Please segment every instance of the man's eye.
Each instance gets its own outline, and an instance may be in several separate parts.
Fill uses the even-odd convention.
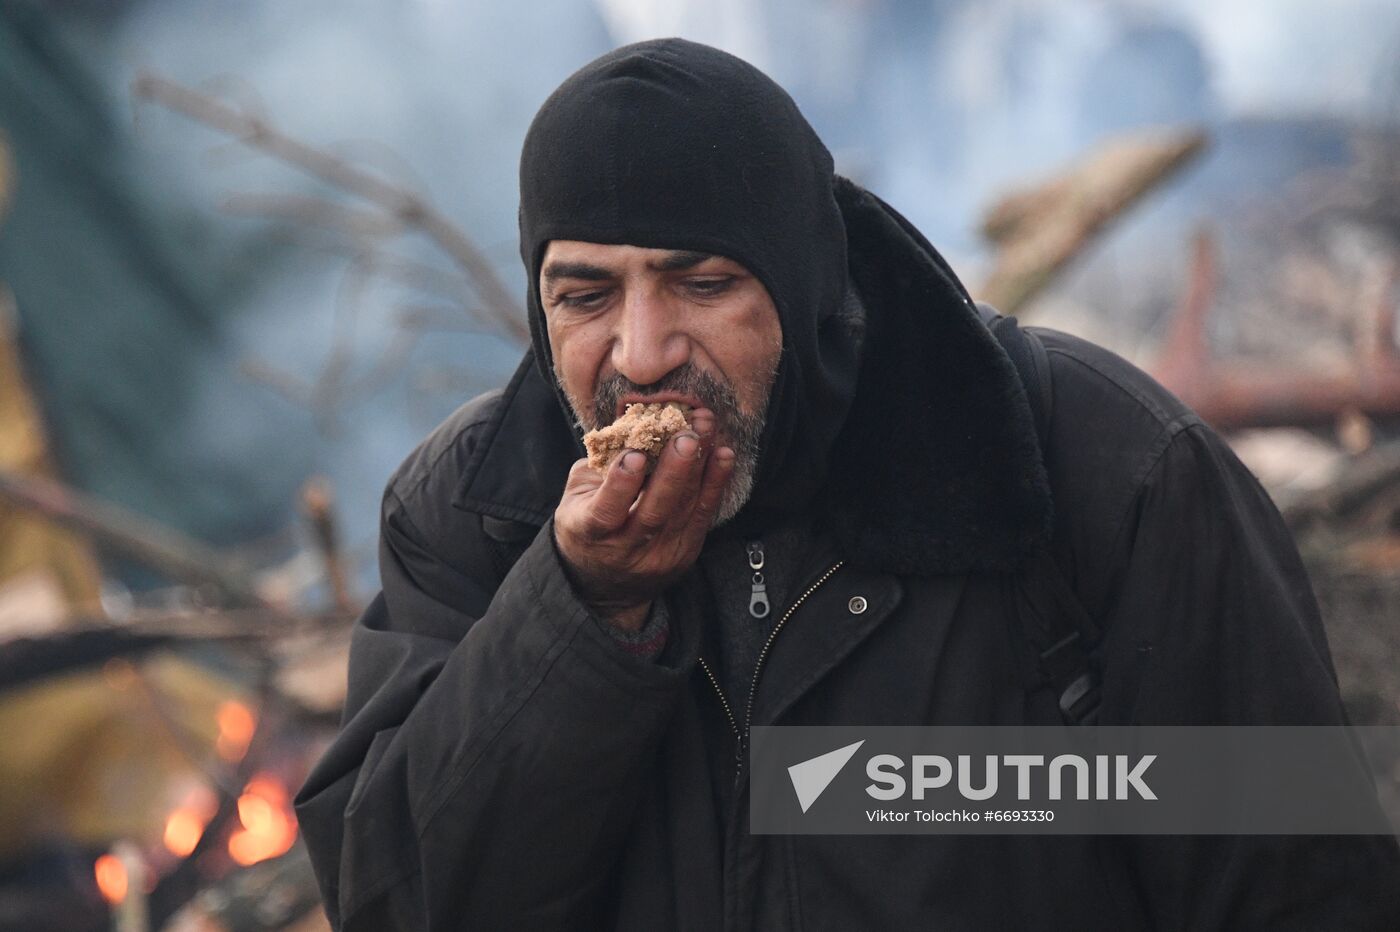
[[[581,294],[561,296],[558,303],[567,307],[579,307],[584,308],[593,306],[600,302],[606,295],[606,291],[595,291]]]
[[[704,297],[714,296],[722,293],[732,286],[734,280],[731,276],[722,278],[688,280],[685,285],[693,293]]]

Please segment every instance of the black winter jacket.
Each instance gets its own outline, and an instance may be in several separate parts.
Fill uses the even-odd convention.
[[[1345,721],[1315,601],[1292,541],[1269,497],[1218,436],[1161,387],[1118,357],[1075,337],[1043,330],[1056,396],[1046,449],[1040,450],[1016,372],[970,306],[946,297],[946,268],[899,216],[869,197],[844,200],[854,285],[873,314],[849,433],[826,510],[841,547],[805,573],[814,583],[841,561],[784,624],[759,670],[752,713],[727,709],[699,661],[718,655],[696,573],[667,594],[673,640],[656,663],[623,652],[572,593],[554,549],[550,519],[578,447],[552,392],[527,356],[509,386],[468,403],[414,451],[387,486],[383,512],[380,593],[354,630],[344,728],[297,798],[297,811],[334,926],[346,929],[894,930],[915,929],[1400,929],[1400,855],[1392,838],[965,836],[752,836],[747,830],[746,725],[1058,723],[1055,694],[1028,686],[1027,642],[1007,591],[1027,553],[1046,545],[1104,634],[1094,656],[1101,673],[1104,724],[1330,724]]]

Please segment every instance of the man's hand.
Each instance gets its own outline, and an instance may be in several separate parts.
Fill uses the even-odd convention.
[[[693,430],[680,433],[666,445],[651,476],[645,475],[646,455],[633,450],[616,457],[604,474],[590,468],[584,458],[573,464],[554,522],[556,544],[578,593],[604,621],[635,631],[644,624],[652,602],[696,561],[710,527],[734,464],[735,452],[726,446],[712,451],[715,421],[712,411],[699,407],[690,414]]]

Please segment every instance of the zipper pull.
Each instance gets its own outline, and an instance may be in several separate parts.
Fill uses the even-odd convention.
[[[761,571],[764,565],[764,553],[762,544],[759,540],[747,544],[748,563],[752,571],[752,588],[749,609],[752,616],[760,619],[768,616],[770,609],[764,576]]]

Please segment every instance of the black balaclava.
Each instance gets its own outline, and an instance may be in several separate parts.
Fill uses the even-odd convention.
[[[778,309],[783,337],[782,358],[770,398],[754,489],[740,522],[760,522],[807,507],[825,478],[827,457],[854,395],[859,350],[839,318],[847,281],[847,250],[842,217],[834,197],[832,157],[787,93],[752,65],[717,49],[675,38],[634,43],[604,55],[573,74],[545,101],[527,133],[520,164],[520,246],[529,281],[529,319],[535,356],[545,380],[554,385],[569,424],[575,422],[572,408],[555,380],[538,285],[541,261],[548,243],[556,239],[709,252],[739,261],[764,284]]]

